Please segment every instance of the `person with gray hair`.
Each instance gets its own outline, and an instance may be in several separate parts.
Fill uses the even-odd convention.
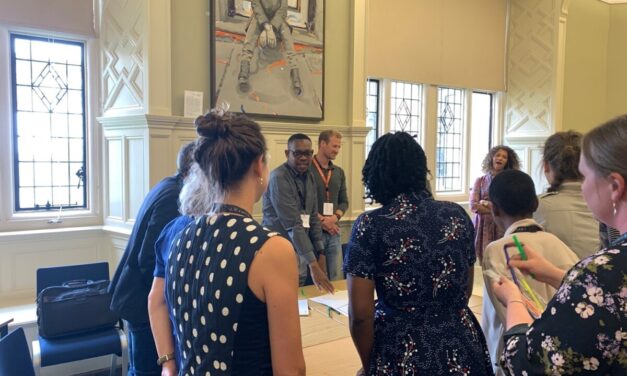
[[[149,322],[148,305],[148,296],[151,288],[156,260],[154,248],[156,241],[164,227],[173,219],[179,215],[178,198],[184,180],[189,172],[194,148],[194,143],[189,143],[181,148],[177,158],[178,170],[176,175],[167,177],[150,190],[140,208],[125,250],[112,280],[109,288],[112,293],[111,310],[117,313],[127,322],[129,338],[129,375],[161,375],[161,369],[157,365],[157,354]]]

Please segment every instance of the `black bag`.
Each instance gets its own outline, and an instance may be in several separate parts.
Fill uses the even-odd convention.
[[[119,318],[116,314],[109,309],[111,301],[111,295],[108,291],[109,284],[108,280],[93,281],[89,280],[76,280],[66,282],[59,286],[51,286],[42,290],[37,298],[37,308],[39,335],[44,338],[56,338],[115,326]]]

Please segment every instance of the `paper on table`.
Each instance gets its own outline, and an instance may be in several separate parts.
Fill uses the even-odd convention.
[[[309,314],[309,308],[307,303],[307,299],[299,299],[298,302],[299,312],[299,316],[308,316]]]
[[[329,307],[334,310],[348,317],[348,292],[345,290],[336,290],[334,294],[328,294],[316,297],[311,298],[309,299],[313,301]]]

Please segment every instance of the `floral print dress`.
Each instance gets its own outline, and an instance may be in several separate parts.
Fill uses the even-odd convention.
[[[473,225],[464,210],[455,203],[435,201],[427,191],[416,194],[401,194],[390,204],[361,215],[354,225],[345,260],[344,269],[350,276],[374,280],[378,298],[375,309],[375,334],[370,366],[366,375],[493,375],[484,337],[478,322],[467,306],[466,288],[470,271],[475,261]]]
[[[509,375],[627,375],[627,236],[623,235],[616,243],[582,260],[567,272],[561,286],[541,317],[530,326],[523,324],[514,327],[504,334],[505,348],[502,360],[503,367]]]

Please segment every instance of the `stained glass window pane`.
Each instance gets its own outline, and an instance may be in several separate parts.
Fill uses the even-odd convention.
[[[422,85],[416,84],[392,81],[391,84],[391,96],[390,101],[391,105],[390,118],[390,131],[394,132],[403,131],[408,133],[418,140],[420,139],[421,123],[421,107]]]
[[[85,138],[84,43],[20,35],[11,35],[12,53],[12,83],[14,87],[13,109],[14,145],[17,158],[15,162],[15,210],[46,210],[80,208],[86,208],[86,188],[84,180],[85,152]]]
[[[438,109],[437,128],[436,153],[436,190],[438,193],[455,192],[463,191],[462,185],[463,181],[462,170],[464,150],[463,146],[464,114],[464,90],[441,87],[438,90]]]
[[[379,116],[379,80],[374,80],[372,79],[367,81],[367,112],[366,116],[367,126],[371,128],[366,138],[365,153],[366,151],[366,158],[371,148],[378,136]]]

